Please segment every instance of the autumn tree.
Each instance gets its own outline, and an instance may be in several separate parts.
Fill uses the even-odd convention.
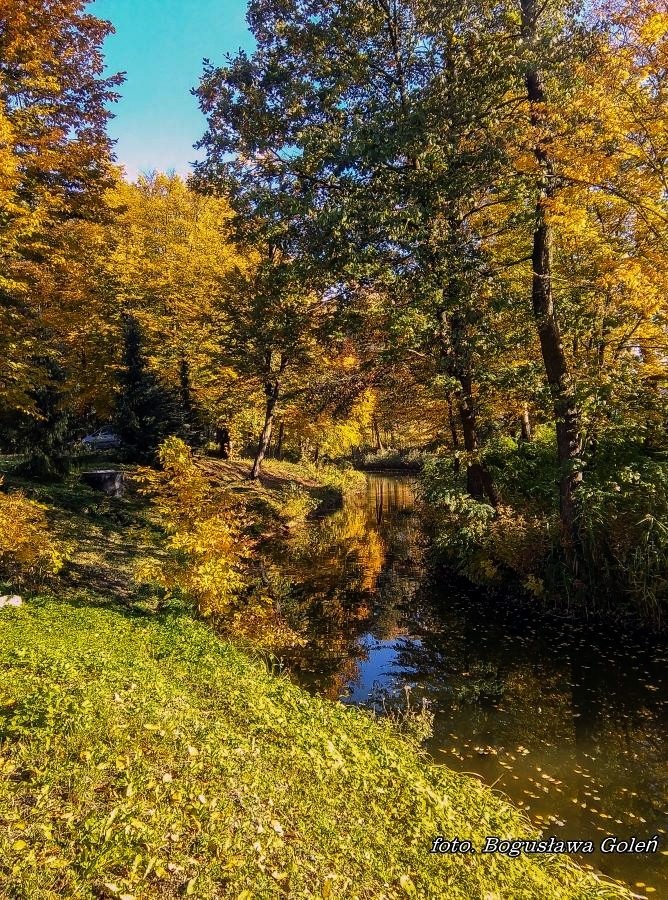
[[[213,423],[221,413],[237,376],[230,362],[229,338],[234,309],[243,295],[253,266],[252,255],[244,255],[234,244],[231,233],[231,210],[225,199],[208,198],[191,190],[178,175],[154,173],[140,177],[134,184],[119,181],[107,200],[116,211],[112,249],[105,265],[104,275],[112,284],[117,304],[116,316],[122,336],[128,337],[128,321],[140,343],[145,372],[142,377],[157,381],[179,407],[184,430],[193,441],[205,423]]]
[[[202,182],[228,187],[235,208],[249,220],[265,219],[268,234],[280,230],[280,239],[302,255],[324,284],[347,284],[351,293],[370,283],[380,285],[389,305],[405,320],[407,309],[430,328],[419,337],[442,361],[458,411],[467,452],[469,490],[473,496],[497,502],[496,492],[481,457],[475,406],[475,367],[481,290],[479,242],[468,221],[479,203],[494,202],[488,188],[500,161],[500,143],[494,133],[509,76],[506,62],[496,46],[506,22],[495,6],[481,2],[450,4],[371,2],[356,5],[281,4],[258,0],[249,6],[249,20],[259,48],[251,57],[242,53],[222,68],[208,67],[197,93],[210,126],[201,143],[208,153],[198,172]]]
[[[552,398],[560,473],[560,506],[563,537],[574,563],[578,555],[577,494],[615,393],[620,402],[629,376],[646,395],[647,378],[661,377],[660,347],[665,343],[665,317],[659,297],[666,277],[660,260],[665,257],[666,222],[665,181],[661,159],[665,158],[665,73],[666,15],[653,3],[607,3],[589,6],[584,18],[568,5],[521,0],[519,57],[522,61],[526,94],[525,125],[516,147],[518,168],[534,195],[531,299],[546,377]]]
[[[259,265],[256,273],[249,285],[246,301],[237,312],[229,340],[238,371],[253,385],[260,385],[264,395],[264,417],[250,476],[258,479],[269,446],[280,405],[295,389],[295,383],[314,371],[319,355],[319,347],[326,339],[330,308],[328,300],[307,285],[297,283],[291,260],[285,259],[280,251],[273,247]]]
[[[110,103],[114,101],[121,76],[105,77],[101,45],[111,30],[111,25],[87,13],[84,0],[60,0],[56,3],[39,0],[1,0],[0,5],[0,129],[3,138],[0,163],[3,203],[0,218],[0,256],[2,263],[0,281],[0,383],[6,407],[47,422],[34,391],[57,396],[71,374],[65,360],[84,311],[78,307],[73,236],[80,222],[98,223],[105,214],[104,192],[111,182],[111,143],[106,132]],[[71,264],[69,281],[62,277]]]

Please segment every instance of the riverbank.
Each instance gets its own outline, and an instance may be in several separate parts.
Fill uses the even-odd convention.
[[[166,531],[163,510],[145,490],[140,467],[123,463],[112,455],[99,457],[73,457],[70,473],[59,481],[40,481],[19,475],[21,457],[0,457],[1,490],[23,496],[41,507],[50,540],[54,541],[62,560],[57,579],[52,581],[61,596],[84,587],[101,602],[113,601],[143,608],[151,608],[151,589],[139,590],[135,581],[138,569],[145,563],[156,564],[165,559]],[[364,484],[364,476],[352,469],[268,460],[259,479],[249,481],[250,459],[221,460],[203,456],[193,458],[195,465],[211,488],[212,496],[227,496],[244,520],[244,528],[254,540],[280,542],[294,526],[308,517],[340,506],[345,495]],[[122,470],[126,478],[123,497],[111,498],[79,481],[82,470],[108,468]],[[0,559],[0,589],[14,592],[23,586],[3,578]]]
[[[63,568],[41,595],[24,590],[25,607],[0,610],[0,821],[0,880],[12,885],[12,898],[124,896],[140,899],[175,895],[253,897],[593,897],[619,895],[561,857],[431,857],[426,850],[437,833],[484,842],[488,833],[510,836],[535,834],[527,820],[474,779],[430,764],[386,723],[374,722],[367,714],[309,696],[214,634],[179,598],[166,599],[135,578],[138,564],[165,559],[165,534],[148,498],[131,490],[124,498],[108,499],[77,482],[75,473],[62,484],[20,483],[45,505],[51,532],[68,553]],[[294,512],[309,516],[323,497],[336,495],[338,474],[330,473],[328,486],[300,467],[270,462],[264,482],[247,482],[245,461],[230,463],[200,460],[209,481],[242,497],[259,541],[294,543]]]
[[[481,847],[487,835],[526,836],[536,833],[523,817],[473,778],[426,765],[413,746],[367,714],[309,696],[185,615],[154,616],[93,607],[83,594],[78,600],[32,599],[23,608],[0,611],[0,704],[2,727],[0,795],[0,876],[16,898],[87,897],[168,897],[182,893],[195,897],[418,897],[589,898],[625,895],[580,870],[565,857],[484,855],[434,856],[427,851],[435,835],[457,836]]]

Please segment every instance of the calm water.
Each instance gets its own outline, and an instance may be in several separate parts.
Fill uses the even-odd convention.
[[[368,478],[366,492],[293,538],[289,554],[279,561],[289,587],[283,605],[286,616],[306,630],[308,644],[285,660],[293,676],[308,689],[346,702],[376,706],[405,705],[407,690],[413,705],[426,698],[435,717],[433,738],[426,745],[436,761],[477,775],[511,798],[549,836],[598,840],[607,834],[662,838],[661,849],[668,850],[667,820],[668,771],[665,744],[668,697],[665,680],[667,644],[647,635],[623,635],[518,608],[509,600],[491,600],[452,581],[433,578],[424,562],[424,543],[410,478],[373,475]],[[668,898],[668,855],[597,855],[584,860],[610,875],[625,881],[647,896]]]

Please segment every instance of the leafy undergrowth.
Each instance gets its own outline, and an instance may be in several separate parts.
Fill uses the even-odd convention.
[[[470,837],[479,847],[487,834],[524,837],[534,831],[521,815],[472,778],[428,766],[408,742],[364,713],[312,697],[220,640],[205,626],[185,616],[156,617],[67,604],[50,599],[0,612],[0,896],[14,900],[71,897],[161,898],[183,896],[206,898],[324,897],[355,898],[588,898],[624,895],[560,857],[432,856],[427,852],[434,835]]]

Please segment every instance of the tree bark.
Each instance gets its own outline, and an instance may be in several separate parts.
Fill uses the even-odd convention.
[[[448,397],[448,417],[449,423],[454,456],[453,467],[454,474],[458,475],[460,471],[460,460],[458,455],[458,451],[460,446],[459,437],[452,404],[452,402]]]
[[[532,436],[532,432],[528,406],[524,404],[521,416],[521,441],[526,442],[531,442]]]
[[[532,259],[533,264],[532,303],[546,374],[552,398],[557,437],[557,454],[560,470],[559,482],[560,514],[564,546],[571,557],[577,553],[576,494],[582,479],[581,463],[582,449],[579,424],[580,418],[573,382],[564,350],[553,295],[553,230],[547,214],[547,209],[555,191],[555,170],[548,151],[542,141],[538,140],[533,151],[542,171],[536,203]],[[526,74],[527,95],[531,110],[531,125],[537,128],[541,125],[540,105],[546,101],[542,75],[538,67],[532,67]],[[541,11],[537,0],[521,0],[522,35],[526,43],[535,46],[537,37],[537,21]]]
[[[479,449],[476,418],[472,392],[472,380],[469,374],[460,374],[459,379],[462,389],[459,402],[459,411],[464,440],[464,447],[468,454],[476,454]],[[482,502],[487,497],[491,505],[495,508],[499,505],[499,496],[490,472],[479,460],[474,459],[467,465],[467,490],[472,498]]]
[[[490,472],[475,456],[479,449],[477,425],[473,393],[472,377],[462,364],[456,345],[458,328],[451,327],[446,310],[442,308],[439,312],[439,329],[443,354],[448,374],[458,381],[460,388],[458,395],[458,410],[463,436],[465,452],[475,457],[467,462],[467,490],[472,498],[481,501],[487,497],[491,505],[495,508],[499,505],[499,495]]]
[[[284,421],[281,419],[275,453],[277,459],[280,460],[282,457],[282,449],[284,437]]]
[[[81,473],[80,480],[91,487],[102,492],[108,496],[119,497],[123,495],[125,486],[124,481],[124,472],[115,470],[95,470]]]
[[[219,447],[219,454],[220,458],[226,460],[230,458],[231,452],[231,440],[229,430],[226,425],[219,425],[216,429],[216,441]]]
[[[378,424],[376,419],[373,419],[373,429],[376,442],[376,451],[383,451],[384,448]]]
[[[265,458],[271,437],[276,405],[280,395],[280,380],[276,378],[265,383],[266,404],[265,419],[264,425],[260,436],[258,448],[250,474],[250,479],[258,479],[264,458]]]

